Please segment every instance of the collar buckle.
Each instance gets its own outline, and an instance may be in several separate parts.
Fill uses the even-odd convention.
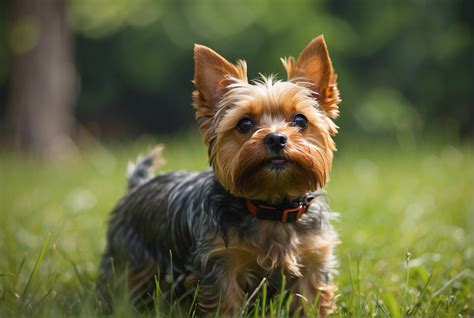
[[[308,209],[309,205],[309,201],[303,201],[299,202],[297,207],[278,206],[271,206],[264,204],[256,204],[250,200],[246,200],[246,206],[250,213],[260,219],[266,220],[270,220],[279,221],[285,223],[297,222]]]
[[[283,209],[282,212],[281,222],[283,223],[287,223],[287,221],[291,222],[295,222],[299,220],[303,214],[304,213],[306,212],[308,207],[301,203],[298,207],[294,208]],[[289,215],[291,220],[288,220]]]

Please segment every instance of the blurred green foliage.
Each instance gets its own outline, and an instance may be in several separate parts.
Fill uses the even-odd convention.
[[[173,132],[194,127],[191,100],[193,69],[192,44],[201,43],[213,48],[231,61],[241,58],[248,60],[250,78],[254,78],[260,73],[279,73],[281,78],[285,77],[278,58],[289,55],[297,55],[312,38],[319,34],[324,34],[337,72],[342,95],[341,116],[337,123],[344,129],[341,139],[354,133],[394,137],[400,141],[417,142],[420,133],[428,130],[449,131],[455,135],[472,134],[474,125],[473,89],[474,81],[473,43],[472,38],[474,4],[468,0],[368,1],[330,0],[225,0],[188,1],[182,0],[70,0],[70,21],[75,34],[77,69],[82,83],[77,108],[78,119],[96,133],[116,137],[127,137],[147,132]],[[0,88],[7,87],[6,45],[0,45]],[[5,100],[5,94],[0,92],[0,100]],[[0,16],[0,23],[4,24],[5,16]]]

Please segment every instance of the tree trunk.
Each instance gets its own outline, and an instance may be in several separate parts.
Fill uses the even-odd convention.
[[[9,0],[9,19],[10,51],[12,56],[9,83],[9,90],[6,119],[11,143],[17,150],[50,159],[55,159],[68,155],[73,148],[71,136],[74,122],[73,109],[76,96],[76,78],[73,55],[72,38],[67,19],[67,0]]]

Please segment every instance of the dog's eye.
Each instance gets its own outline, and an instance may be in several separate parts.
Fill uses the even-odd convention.
[[[304,115],[300,114],[296,114],[293,121],[294,122],[294,126],[295,126],[303,130],[303,129],[307,128],[308,124],[307,118]]]
[[[238,122],[237,127],[238,131],[243,134],[250,132],[253,129],[254,125],[253,121],[249,118],[243,118]]]

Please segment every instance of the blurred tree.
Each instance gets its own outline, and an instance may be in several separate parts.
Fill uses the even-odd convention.
[[[77,117],[101,137],[126,137],[148,132],[159,133],[173,132],[193,126],[190,94],[193,88],[190,81],[193,75],[192,48],[194,43],[201,43],[213,48],[232,62],[242,57],[248,61],[250,78],[258,77],[258,71],[267,74],[276,71],[281,79],[285,77],[278,57],[288,55],[296,55],[312,37],[324,33],[338,74],[342,94],[341,115],[337,122],[343,128],[338,138],[354,134],[385,136],[409,144],[423,137],[422,131],[450,132],[461,135],[474,134],[472,98],[473,94],[472,24],[473,0],[374,1],[370,0],[237,0],[209,0],[203,1],[181,0],[71,0],[71,20],[73,28],[77,33],[77,59],[82,81],[82,93],[78,101]]]
[[[72,39],[67,18],[67,0],[10,0],[8,5],[8,44],[11,57],[9,92],[7,103],[6,118],[6,126],[10,141],[18,150],[25,151],[48,158],[55,158],[69,153],[72,148],[71,135],[74,121],[73,110],[76,95],[75,88],[75,75],[73,57]]]

